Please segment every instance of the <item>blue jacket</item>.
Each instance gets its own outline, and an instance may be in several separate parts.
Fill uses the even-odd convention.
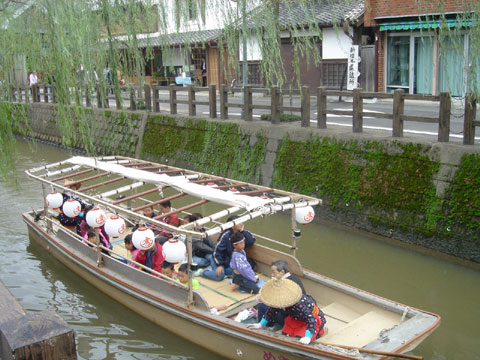
[[[232,255],[234,250],[230,240],[231,234],[232,236],[234,230],[230,229],[225,231],[218,240],[215,250],[213,253],[213,258],[217,266],[222,266],[226,268],[230,267],[230,263]],[[247,248],[254,244],[255,239],[249,231],[243,230],[242,233],[245,238],[245,247]]]

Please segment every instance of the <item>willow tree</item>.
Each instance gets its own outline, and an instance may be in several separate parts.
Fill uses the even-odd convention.
[[[206,14],[215,16],[222,29],[218,39],[218,47],[224,64],[238,70],[240,38],[245,37],[249,39],[248,46],[255,43],[261,53],[263,76],[267,85],[283,85],[286,79],[280,40],[282,31],[292,34],[293,68],[299,86],[300,59],[306,59],[307,63],[318,64],[321,58],[317,47],[322,34],[319,18],[326,16],[338,31],[349,31],[351,18],[339,16],[338,6],[357,6],[361,0],[128,0],[0,0],[0,39],[3,46],[0,52],[0,76],[3,100],[12,100],[11,86],[19,86],[19,74],[14,72],[19,63],[24,63],[24,72],[37,71],[41,82],[48,82],[53,86],[57,103],[59,127],[65,144],[70,146],[78,133],[88,153],[95,153],[89,123],[80,108],[82,104],[82,91],[98,87],[104,98],[107,94],[107,80],[103,73],[108,63],[115,95],[120,102],[120,91],[117,70],[140,86],[145,74],[145,63],[153,58],[153,37],[164,59],[174,58],[174,52],[167,35],[181,32],[186,44],[181,49],[188,55],[191,44],[196,43],[195,33],[206,28]],[[7,101],[2,108],[0,116],[0,169],[4,175],[12,161],[13,123],[7,120],[13,105]],[[478,60],[472,59],[471,72],[478,70]],[[479,12],[472,8],[465,16],[476,17]],[[471,43],[478,49],[478,36],[471,36]],[[247,26],[242,28],[242,15],[247,17]],[[245,1],[246,7],[245,15],[241,10],[240,5]],[[323,6],[320,11],[319,4],[327,4],[327,11]],[[73,118],[79,123],[74,125]]]

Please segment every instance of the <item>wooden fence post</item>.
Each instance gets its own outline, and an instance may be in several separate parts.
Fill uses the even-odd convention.
[[[210,84],[209,87],[209,110],[210,118],[216,118],[217,116],[216,97],[216,88],[215,84]]]
[[[301,127],[310,127],[310,90],[308,86],[302,86],[301,91]]]
[[[195,93],[193,85],[189,84],[187,89],[188,99],[189,116],[196,116],[196,110],[195,97]]]
[[[151,111],[152,109],[152,97],[151,88],[149,84],[144,84],[144,96],[145,108],[147,111]]]
[[[120,88],[116,86],[112,86],[112,91],[114,91],[116,103],[116,109],[121,110],[123,106],[122,101],[123,103],[121,96],[121,89]],[[120,91],[116,91],[119,90],[120,90]]]
[[[474,124],[476,117],[476,100],[474,94],[468,94],[466,100],[464,114],[464,131],[463,144],[468,145],[474,145],[475,139],[475,124]]]
[[[228,119],[228,93],[227,88],[225,84],[221,84],[220,87],[220,107],[221,119]]]
[[[96,88],[97,105],[98,108],[102,108],[103,107],[102,98],[99,85],[97,83]]]
[[[278,110],[279,106],[279,89],[277,85],[271,87],[270,93],[271,97],[271,123],[274,124],[279,124],[280,122],[280,114]]]
[[[53,87],[53,83],[51,87],[52,91],[52,101],[53,103],[57,103],[56,94],[56,90],[54,86]]]
[[[44,84],[43,88],[44,102],[47,103],[49,102],[48,92],[48,88],[47,84]]]
[[[86,107],[90,107],[92,106],[91,101],[90,94],[90,90],[88,85],[89,84],[85,85],[85,93]]]
[[[154,112],[160,112],[159,94],[159,90],[157,86],[153,85],[152,87],[153,97],[153,106]]]
[[[363,131],[363,118],[362,114],[363,110],[363,100],[361,97],[361,90],[363,89],[357,88],[353,90],[353,120],[352,118],[353,124],[353,132],[359,133]]]
[[[243,90],[244,90],[244,120],[247,121],[251,121],[253,120],[252,111],[252,92],[251,85],[246,85]]]
[[[32,103],[38,102],[37,101],[37,93],[38,89],[37,84],[35,84],[31,86],[32,98]]]
[[[439,123],[438,138],[438,142],[449,142],[450,123],[451,103],[450,94],[447,92],[441,92],[440,95]]]
[[[317,98],[317,128],[325,129],[327,126],[326,121],[327,123],[327,102],[326,87],[318,87]]]
[[[170,84],[170,114],[177,114],[177,106],[176,99],[177,101],[175,86],[177,85],[175,84]]]
[[[403,121],[402,117],[404,113],[404,89],[395,89],[393,97],[393,107],[392,111],[393,117],[393,126],[392,124],[393,129],[392,136],[395,137],[403,137]]]
[[[135,92],[135,88],[133,85],[130,89],[130,111],[136,111],[136,101]]]
[[[11,87],[11,98],[13,102],[16,102],[17,101],[17,97],[16,94],[17,90],[12,84]]]

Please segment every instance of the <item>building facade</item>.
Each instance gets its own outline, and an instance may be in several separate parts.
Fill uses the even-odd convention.
[[[477,23],[472,17],[475,13],[476,2],[451,0],[406,0],[402,1],[390,0],[365,0],[365,26],[375,30],[376,64],[376,90],[382,92],[392,92],[396,89],[403,89],[406,93],[419,94],[438,94],[442,91],[449,91],[453,97],[462,97],[477,84],[478,72],[473,69],[477,67],[478,50],[474,40]]]

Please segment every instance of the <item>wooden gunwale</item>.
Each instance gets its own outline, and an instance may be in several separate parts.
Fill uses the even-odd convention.
[[[235,325],[228,322],[219,320],[215,317],[206,315],[199,311],[192,310],[147,292],[117,278],[107,273],[100,268],[87,262],[81,257],[74,254],[67,248],[61,244],[48,234],[39,226],[33,222],[28,216],[29,213],[24,213],[23,218],[29,225],[41,232],[48,242],[53,244],[74,259],[84,267],[90,269],[90,273],[99,278],[103,277],[108,279],[112,282],[111,285],[118,284],[137,294],[141,295],[165,306],[164,311],[177,310],[177,316],[181,316],[199,324],[201,326],[207,326],[218,331],[224,332],[225,328],[231,331],[233,336],[238,337],[243,334],[249,336],[245,341],[257,343],[258,338],[262,339],[270,343],[275,343],[287,348],[300,350],[307,353],[323,356],[328,356],[333,359],[348,359],[357,360],[360,358],[341,354],[335,353],[315,347],[303,345],[297,342],[272,336]],[[191,337],[187,338],[192,341]],[[216,328],[211,325],[216,325]],[[215,349],[210,350],[215,351]]]

